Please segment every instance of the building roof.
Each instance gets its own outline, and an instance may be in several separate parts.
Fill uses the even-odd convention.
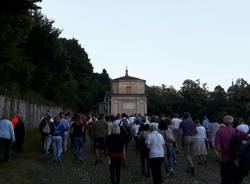
[[[125,74],[125,76],[114,79],[112,80],[114,81],[127,80],[138,80],[145,81],[145,80],[134,77],[128,75],[126,76]]]
[[[131,76],[128,75],[128,69],[126,68],[125,76],[114,79],[112,80],[114,81],[127,80],[125,81],[130,80],[136,80],[145,81],[145,80]]]

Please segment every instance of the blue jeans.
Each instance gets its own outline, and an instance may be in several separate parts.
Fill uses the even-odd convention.
[[[52,140],[52,136],[50,135],[46,136],[45,135],[44,142],[44,149],[46,152],[47,154],[49,151],[49,150]]]
[[[167,145],[167,160],[164,161],[165,170],[167,174],[170,174],[170,170],[173,169],[174,165],[175,155],[175,150],[173,146],[174,145]]]
[[[62,148],[62,137],[60,136],[52,136],[52,140],[53,152],[54,160],[59,160],[63,151]]]
[[[83,149],[84,144],[84,140],[83,137],[75,137],[74,140],[75,154],[76,159],[78,160],[83,156],[84,152],[84,147]]]

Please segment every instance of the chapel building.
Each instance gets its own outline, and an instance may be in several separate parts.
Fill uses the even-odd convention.
[[[147,114],[147,99],[145,93],[146,82],[145,80],[134,77],[128,75],[128,71],[126,68],[126,71],[125,76],[111,80],[111,88],[109,92],[108,91],[104,99],[104,102],[99,104],[99,112],[108,115],[116,115],[119,113],[125,113],[129,115],[136,114],[143,114],[141,115]]]

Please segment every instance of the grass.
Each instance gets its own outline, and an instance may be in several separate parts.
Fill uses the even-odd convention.
[[[10,161],[6,163],[1,164],[0,171],[0,173],[6,173],[11,171],[17,166],[19,162],[24,160],[27,159],[31,160],[32,159],[36,159],[38,154],[40,150],[40,144],[41,140],[39,131],[37,130],[39,129],[30,129],[26,131],[24,143],[23,148],[24,151],[23,152],[19,154],[15,154],[13,151],[13,149],[11,149],[10,157]]]

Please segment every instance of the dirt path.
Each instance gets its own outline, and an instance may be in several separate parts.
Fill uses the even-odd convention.
[[[92,153],[90,153],[89,145],[86,145],[86,153],[82,164],[81,163],[74,161],[71,151],[63,155],[63,160],[62,164],[56,164],[52,162],[52,156],[43,154],[33,150],[38,146],[36,141],[39,141],[39,137],[34,138],[28,135],[29,138],[33,138],[31,142],[27,141],[30,146],[26,146],[28,150],[18,156],[12,155],[12,160],[8,163],[0,165],[0,184],[59,184],[110,184],[110,175],[107,161],[105,161],[101,164],[94,166],[94,157]],[[206,166],[196,166],[196,175],[194,178],[185,172],[185,164],[183,156],[181,154],[177,156],[177,165],[175,169],[175,175],[171,177],[164,176],[164,183],[171,184],[219,184],[219,169],[218,164],[214,161],[210,160]],[[153,179],[140,176],[140,164],[139,157],[131,145],[129,152],[129,158],[128,167],[121,170],[121,184],[151,184]],[[250,179],[249,177],[245,179],[244,184],[250,184]]]

